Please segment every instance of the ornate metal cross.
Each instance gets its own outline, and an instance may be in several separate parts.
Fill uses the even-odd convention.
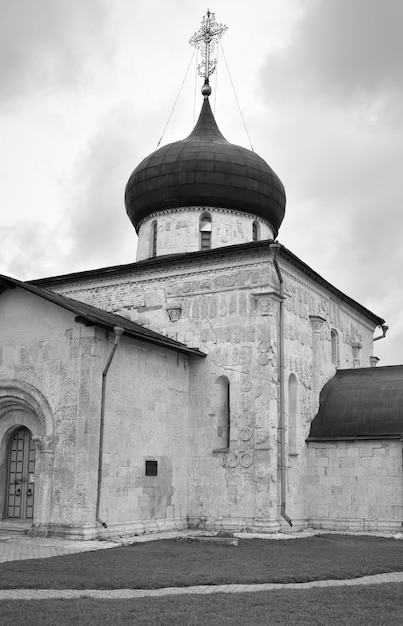
[[[218,24],[215,18],[215,14],[207,10],[206,16],[203,16],[200,28],[192,37],[189,41],[190,44],[195,46],[200,52],[203,58],[201,62],[198,66],[199,75],[204,78],[204,84],[209,85],[209,76],[214,72],[217,63],[217,59],[212,57],[215,51],[218,39],[224,34],[228,27],[222,24]]]

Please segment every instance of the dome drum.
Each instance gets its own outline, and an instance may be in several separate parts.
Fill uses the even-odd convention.
[[[197,207],[175,208],[153,213],[143,219],[138,225],[139,235],[136,260],[139,261],[156,256],[194,252],[204,249],[202,241],[202,232],[207,230],[210,234],[209,239],[210,247],[215,249],[227,246],[252,242],[254,240],[265,240],[274,238],[273,228],[264,220],[243,212],[201,206]],[[209,222],[209,227],[205,229],[205,220],[206,216]]]

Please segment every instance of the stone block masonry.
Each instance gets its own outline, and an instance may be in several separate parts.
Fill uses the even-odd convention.
[[[357,531],[400,531],[402,526],[403,502],[402,443],[398,438],[389,440],[360,440],[323,443],[309,442],[308,449],[310,472],[308,478],[307,493],[309,505],[308,512],[308,523],[318,528]]]

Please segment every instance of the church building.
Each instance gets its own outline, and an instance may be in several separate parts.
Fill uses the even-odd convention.
[[[22,526],[32,533],[62,535],[79,538],[114,537],[168,530],[198,529],[267,532],[305,529],[401,531],[403,519],[402,439],[403,435],[403,366],[379,367],[373,352],[374,341],[386,333],[385,321],[329,283],[277,240],[286,205],[285,189],[275,171],[257,153],[226,141],[219,129],[209,104],[210,45],[223,31],[208,12],[196,37],[206,52],[201,112],[197,124],[187,138],[163,146],[144,159],[132,172],[125,190],[126,211],[138,236],[137,262],[24,282],[5,276],[0,276],[0,527]]]

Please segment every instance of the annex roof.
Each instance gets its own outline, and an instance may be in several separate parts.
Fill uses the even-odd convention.
[[[353,369],[347,370],[338,370],[333,378],[325,384],[320,394],[320,402],[318,414],[312,422],[309,436],[307,441],[330,441],[337,440],[399,438],[403,436],[403,365],[393,366]]]
[[[108,312],[93,306],[55,293],[26,282],[2,275],[0,275],[0,295],[6,290],[18,287],[30,292],[76,314],[76,321],[89,325],[95,325],[112,331],[115,326],[123,327],[124,331],[124,335],[133,338],[174,350],[180,352],[205,358],[206,354],[195,348],[191,348],[182,343],[178,342],[146,328],[134,322],[114,313]]]

